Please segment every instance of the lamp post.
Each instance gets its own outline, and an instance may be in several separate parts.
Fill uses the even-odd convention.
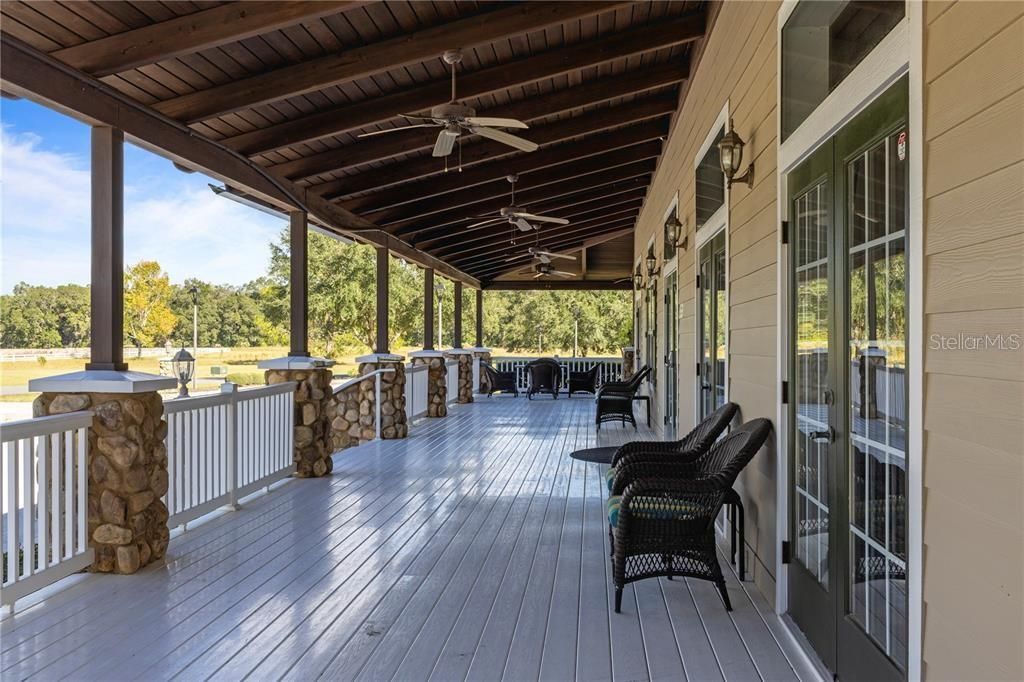
[[[197,286],[193,285],[189,290],[193,304],[193,348],[192,359],[194,369],[195,358],[198,358],[198,312],[199,290]],[[196,391],[196,379],[194,371],[191,375],[192,385],[192,389]]]
[[[189,396],[188,383],[194,378],[195,360],[194,356],[187,351],[183,346],[172,358],[171,364],[173,373],[179,384],[179,398],[185,398]]]
[[[442,282],[438,281],[435,286],[435,290],[437,297],[438,304],[437,308],[438,320],[438,350],[443,349],[443,300],[444,286]]]
[[[577,303],[572,306],[572,313],[574,320],[574,339],[573,358],[579,358],[578,345],[578,334],[579,322],[581,315],[581,309]]]

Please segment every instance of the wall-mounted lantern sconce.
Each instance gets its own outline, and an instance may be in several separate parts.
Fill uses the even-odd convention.
[[[658,274],[659,270],[657,267],[657,259],[653,253],[649,253],[646,258],[646,266],[649,280],[653,280],[656,275]]]
[[[633,285],[635,290],[640,290],[643,285],[643,279],[641,274],[638,269],[633,275]]]
[[[686,233],[685,226],[674,214],[667,219],[665,224],[666,232],[666,240],[672,247],[686,251],[688,244],[688,236]]]
[[[720,152],[720,163],[729,187],[735,183],[744,182],[748,187],[752,188],[754,180],[754,164],[750,163],[746,171],[742,176],[736,177],[742,165],[743,150],[745,143],[735,131],[730,118],[729,130],[721,139],[718,144]]]

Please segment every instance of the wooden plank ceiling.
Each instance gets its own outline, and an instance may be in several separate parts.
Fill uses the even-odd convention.
[[[531,263],[528,247],[581,254],[601,243],[602,266],[589,271],[578,257],[572,279],[611,282],[630,275],[633,229],[674,114],[695,45],[706,29],[703,2],[415,2],[301,1],[264,3],[187,1],[21,2],[2,0],[2,32],[104,83],[152,110],[189,126],[197,134],[236,151],[309,200],[310,211],[324,205],[349,218],[345,230],[374,229],[444,262],[483,284],[525,278],[517,274]],[[399,114],[422,114],[450,99],[450,79],[442,52],[461,48],[457,99],[481,115],[521,119],[530,129],[516,132],[540,146],[530,154],[475,135],[463,135],[461,147],[445,160],[430,155],[438,130],[418,128],[360,139],[359,134],[409,125]],[[519,174],[515,204],[526,210],[571,220],[568,225],[546,226],[535,232],[513,234],[507,222],[466,228],[510,203],[508,174]]]

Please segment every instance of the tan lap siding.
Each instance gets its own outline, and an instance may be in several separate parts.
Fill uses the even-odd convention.
[[[961,334],[1022,335],[1024,324],[1024,2],[933,2],[926,5],[925,62],[925,292],[924,481],[923,672],[931,679],[1024,679],[1021,643],[1024,639],[1024,415],[1024,350],[939,350],[932,340]]]
[[[738,131],[746,142],[745,162],[755,161],[755,187],[735,186],[730,193],[729,274],[730,283],[729,340],[729,398],[740,405],[743,418],[774,417],[777,396],[775,368],[777,223],[776,218],[776,17],[779,3],[731,2],[722,5],[691,82],[639,220],[635,245],[636,253],[643,253],[653,233],[657,254],[663,252],[661,219],[678,191],[680,219],[688,226],[689,249],[679,253],[679,426],[685,433],[694,423],[696,343],[694,159],[727,100]],[[747,515],[746,539],[749,569],[760,590],[773,602],[776,531],[776,455],[774,445],[761,452],[742,476],[738,487],[744,498]]]

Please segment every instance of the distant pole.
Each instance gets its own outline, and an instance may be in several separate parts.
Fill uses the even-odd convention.
[[[433,267],[424,269],[424,289],[423,293],[424,301],[424,329],[423,350],[434,350],[434,307],[435,275]]]
[[[193,356],[196,362],[196,367],[198,367],[198,309],[199,291],[197,286],[193,286],[189,289],[192,298],[193,306]],[[192,391],[196,390],[198,371],[193,371],[192,382]]]
[[[461,349],[463,347],[462,328],[462,317],[463,307],[462,303],[463,286],[461,281],[454,282],[454,301],[453,348]]]
[[[443,282],[438,281],[435,289],[437,297],[438,335],[438,340],[437,349],[439,350],[443,349],[443,299],[444,287]]]
[[[572,311],[574,322],[574,339],[573,356],[574,358],[579,357],[578,348],[578,333],[579,321],[581,314],[581,310],[578,305],[573,304]]]
[[[476,328],[475,343],[476,347],[483,347],[483,289],[476,289]]]

